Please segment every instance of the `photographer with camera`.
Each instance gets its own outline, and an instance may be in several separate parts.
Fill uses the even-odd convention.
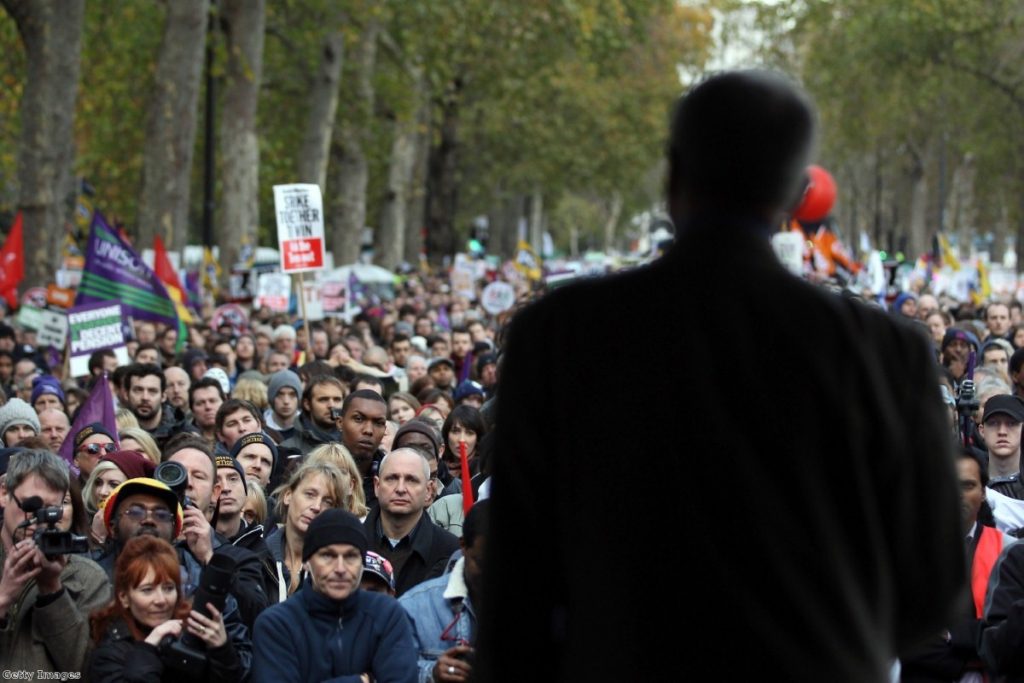
[[[222,613],[211,604],[204,605],[207,615],[193,609],[182,588],[176,551],[164,540],[146,535],[130,539],[118,557],[114,577],[114,597],[111,603],[91,616],[92,636],[96,646],[89,660],[88,676],[91,681],[139,681],[180,680],[181,674],[169,661],[172,643],[186,632],[204,645],[206,663],[201,670],[192,672],[198,682],[240,681],[243,673],[242,663],[227,633]]]
[[[191,434],[179,434],[168,441],[163,450],[163,463],[157,469],[156,477],[176,491],[183,506],[183,524],[181,537],[176,544],[181,552],[182,562],[189,575],[189,583],[194,584],[199,573],[217,553],[233,558],[237,566],[231,587],[231,593],[237,601],[242,624],[251,629],[259,613],[271,603],[264,587],[262,565],[259,556],[242,546],[232,545],[229,539],[214,530],[218,522],[221,487],[217,478],[217,465],[211,449],[203,439]],[[180,465],[185,478],[176,485],[162,477],[161,473],[170,462]]]
[[[57,530],[52,520],[71,515],[71,506],[64,503],[70,484],[68,465],[52,452],[38,450],[24,450],[14,455],[9,462],[6,479],[0,490],[4,511],[0,535],[0,661],[6,669],[57,672],[82,671],[89,640],[87,617],[90,611],[106,603],[110,594],[108,579],[96,564],[82,554],[46,554],[38,547],[41,541],[47,549],[73,550],[77,539],[87,546],[84,539]]]

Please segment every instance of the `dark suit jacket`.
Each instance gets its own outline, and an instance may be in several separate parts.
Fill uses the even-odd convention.
[[[882,681],[898,648],[941,628],[964,581],[958,495],[934,366],[924,335],[863,304],[844,299],[792,277],[773,256],[765,226],[718,220],[684,227],[672,251],[658,262],[625,274],[555,291],[517,315],[511,327],[498,402],[492,512],[477,658],[480,680],[715,680]]]

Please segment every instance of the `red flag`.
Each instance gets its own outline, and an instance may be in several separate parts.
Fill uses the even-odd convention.
[[[20,210],[16,215],[11,229],[0,253],[0,295],[7,300],[10,308],[17,308],[17,288],[23,279],[24,273],[23,220]]]
[[[154,271],[159,279],[166,285],[171,285],[175,287],[180,291],[183,291],[180,281],[168,258],[164,243],[158,234],[154,239]]]
[[[468,462],[466,441],[460,441],[459,445],[461,465],[461,472],[464,515],[468,515],[474,503],[470,472]]]
[[[176,310],[181,323],[193,323],[193,317],[186,305],[185,291],[181,284],[177,274],[170,262],[163,241],[158,234],[154,239],[154,271],[157,277],[165,286],[171,299],[175,304]]]

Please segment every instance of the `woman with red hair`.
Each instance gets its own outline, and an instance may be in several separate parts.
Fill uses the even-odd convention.
[[[221,613],[208,603],[207,608],[213,617],[207,617],[191,609],[190,601],[183,596],[179,560],[173,547],[164,540],[150,536],[140,536],[127,541],[117,560],[114,577],[114,599],[108,606],[93,613],[91,620],[92,639],[96,646],[90,658],[87,679],[93,681],[162,681],[181,680],[181,674],[165,668],[160,652],[161,642],[167,637],[176,638],[186,631],[204,643],[208,661],[204,682],[239,681],[243,672],[241,662],[227,634]]]

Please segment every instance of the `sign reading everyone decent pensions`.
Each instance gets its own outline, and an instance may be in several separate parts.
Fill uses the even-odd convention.
[[[321,192],[317,184],[290,184],[273,186],[282,272],[293,273],[324,269],[324,223]]]
[[[88,359],[93,352],[102,349],[112,349],[117,357],[119,365],[126,365],[130,363],[123,333],[121,304],[116,302],[101,302],[74,307],[68,310],[68,325],[70,336],[70,372],[75,377],[88,375]]]

